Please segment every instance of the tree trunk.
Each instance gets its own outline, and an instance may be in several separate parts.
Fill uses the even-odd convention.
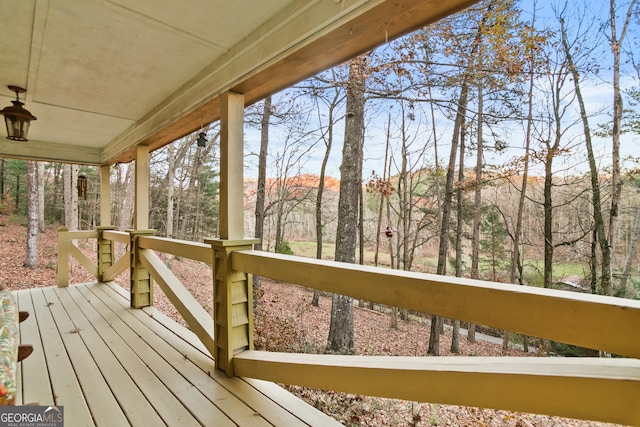
[[[44,233],[45,231],[45,162],[37,162],[37,170],[38,192],[38,226],[39,232]]]
[[[166,217],[165,234],[167,238],[174,239],[174,210],[175,176],[175,148],[173,144],[169,144],[167,148],[167,173],[166,177],[167,193],[167,208]],[[172,268],[173,255],[169,253],[166,253],[165,262],[168,268]]]
[[[636,0],[632,0],[629,4],[620,36],[617,35],[616,20],[616,13],[615,0],[610,0],[610,23],[611,35],[610,40],[613,57],[613,106],[612,129],[612,186],[611,203],[609,219],[608,241],[610,249],[611,264],[612,266],[616,251],[616,246],[619,218],[619,205],[621,194],[622,185],[620,163],[620,146],[621,124],[623,112],[623,102],[620,84],[621,49],[629,23],[633,15]],[[611,290],[602,286],[602,294],[607,295],[611,295]],[[607,280],[611,282],[610,276]]]
[[[28,214],[27,229],[26,258],[23,266],[34,269],[38,267],[38,259],[39,209],[38,178],[38,164],[34,161],[27,161],[27,190]]]
[[[461,132],[467,109],[469,90],[469,86],[475,72],[474,67],[478,50],[482,42],[484,27],[493,7],[493,2],[491,2],[484,13],[474,38],[467,65],[461,85],[453,131],[451,149],[447,168],[444,199],[442,205],[442,217],[440,225],[440,237],[437,270],[437,274],[442,275],[446,275],[446,269],[448,246],[448,240],[453,192],[454,173],[456,157]],[[439,344],[440,336],[437,316],[431,315],[431,327],[429,341],[428,354],[439,355]]]
[[[78,171],[78,165],[73,165],[65,164],[64,169],[64,193],[65,215],[65,226],[71,231],[78,230],[78,196],[76,186]]]
[[[316,221],[315,225],[316,229],[316,259],[322,259],[323,251],[323,230],[322,207],[324,192],[326,170],[330,156],[333,142],[334,112],[337,99],[334,97],[334,102],[329,105],[327,128],[325,143],[325,151],[321,166],[318,186],[316,198],[316,202],[315,211]],[[319,298],[321,293],[318,289],[314,289],[312,301],[312,305],[319,306]]]
[[[527,105],[528,109],[522,172],[522,183],[519,196],[518,206],[515,229],[513,233],[513,247],[511,260],[510,277],[510,283],[516,283],[516,279],[520,285],[524,285],[523,278],[523,261],[520,252],[524,211],[528,181],[530,155],[530,147],[532,135],[533,117],[533,98],[535,78],[536,52],[538,52],[531,43],[528,53],[530,63],[529,78],[529,87],[527,97]],[[505,333],[503,337],[503,353],[508,349],[510,334]],[[535,7],[532,19],[531,30],[533,32],[535,28]],[[527,337],[525,336],[523,340],[526,346],[525,351],[528,351]]]
[[[269,138],[269,129],[272,110],[272,98],[270,96],[264,99],[263,111],[261,121],[261,135],[259,156],[258,165],[258,176],[256,192],[255,218],[256,218],[254,233],[256,238],[261,240],[254,246],[255,250],[262,250],[262,243],[264,235],[265,201],[266,173],[267,157]],[[253,276],[254,306],[259,306],[259,300],[261,284],[261,276]]]
[[[567,37],[564,22],[561,18],[560,22],[561,28],[562,43],[567,61],[573,78],[576,96],[578,102],[583,129],[590,171],[594,225],[594,235],[598,242],[602,255],[601,274],[601,289],[603,294],[607,296],[610,292],[611,282],[611,268],[612,254],[608,239],[605,230],[605,224],[602,212],[601,196],[599,182],[599,174],[593,149],[590,127],[584,101],[581,90],[580,79],[580,74],[573,58]],[[596,254],[592,254],[592,260],[595,260]]]
[[[477,151],[475,172],[474,205],[474,213],[472,229],[472,248],[471,271],[471,278],[477,279],[480,278],[479,266],[480,232],[482,208],[482,194],[483,156],[483,103],[482,82],[480,82],[478,89],[478,124]],[[475,342],[475,324],[470,323],[467,332],[467,340],[470,342]]]
[[[380,241],[382,234],[382,228],[381,230],[383,212],[384,202],[387,199],[381,190],[379,193],[380,199],[378,210],[377,226],[376,231],[376,245],[374,259],[374,264],[377,268],[379,261],[379,251]],[[389,113],[388,118],[386,136],[385,149],[385,153],[382,178],[383,182],[387,182],[387,166],[389,155],[389,149],[391,133],[390,129],[391,121],[391,116]]]
[[[122,203],[122,207],[117,227],[120,232],[130,228],[133,215],[135,188],[135,182],[133,173],[135,166],[135,161],[128,164],[123,186],[126,189]]]
[[[1,160],[0,158],[0,202],[3,202],[5,198],[5,176],[4,172],[5,160],[3,157]]]
[[[355,259],[357,230],[358,226],[358,206],[362,175],[362,148],[364,128],[365,80],[367,60],[366,56],[361,56],[351,61],[347,95],[345,127],[345,136],[342,157],[340,190],[338,208],[338,219],[335,254],[335,261],[354,263]],[[354,353],[353,309],[353,302],[351,297],[333,294],[330,328],[327,347],[327,351],[335,353]]]
[[[456,157],[467,106],[469,87],[466,78],[462,85],[458,105],[452,138],[451,149],[447,169],[445,185],[445,191],[442,209],[442,214],[437,269],[437,274],[442,275],[446,275],[446,267],[448,251],[449,237],[449,233],[454,187],[454,181]],[[428,354],[439,355],[439,351],[440,331],[438,327],[438,317],[432,314],[428,349]]]
[[[636,216],[634,225],[632,233],[631,232],[629,247],[625,263],[622,274],[621,281],[621,288],[624,290],[626,287],[630,274],[632,261],[635,256],[636,249],[638,238],[639,233],[640,235],[640,208],[636,208]]]
[[[464,170],[465,148],[465,137],[462,136],[459,152],[458,181],[458,187],[456,191],[457,199],[457,211],[455,241],[455,273],[456,277],[462,277],[463,270],[462,261],[463,252],[462,248],[463,228],[464,224],[463,215],[464,180],[465,180]],[[453,320],[452,340],[450,350],[451,353],[459,353],[459,332],[460,324],[459,320]],[[462,135],[465,134],[463,125]]]

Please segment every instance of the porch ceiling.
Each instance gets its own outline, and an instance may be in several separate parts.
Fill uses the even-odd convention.
[[[28,143],[5,140],[6,130],[0,131],[0,156],[88,164],[109,164],[133,160],[135,144],[144,144],[156,149],[217,119],[219,114],[218,95],[228,90],[244,93],[246,105],[360,53],[469,5],[478,0],[193,0],[186,2],[167,0],[144,2],[135,0],[2,0],[0,7],[0,107],[8,106],[14,97],[6,85],[27,87],[26,106],[38,119],[32,123]]]

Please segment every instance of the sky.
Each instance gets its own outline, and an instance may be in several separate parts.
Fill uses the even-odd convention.
[[[382,175],[388,116],[394,123],[399,121],[400,107],[388,105],[379,106],[368,100],[366,122],[363,179],[367,178],[373,170]],[[602,112],[589,119],[593,129],[599,123],[608,121],[613,97],[611,84],[609,60],[605,60],[596,79],[584,80],[582,88],[588,110]],[[428,103],[415,108],[416,119],[411,123],[412,131],[417,136],[411,148],[414,152],[412,161],[433,165],[435,158],[433,143],[433,130]],[[501,129],[499,137],[510,146],[505,153],[485,152],[485,163],[499,165],[523,153],[524,127],[523,123],[510,123],[509,129]],[[258,129],[245,127],[246,155],[245,177],[257,178],[257,156],[251,154],[259,151],[260,133]],[[450,147],[452,120],[437,112],[435,119],[438,144],[438,158],[442,165],[448,157]],[[270,130],[270,166],[268,176],[278,176],[278,170],[273,159],[282,153],[285,142],[290,143],[292,138],[283,127],[271,125]],[[344,136],[343,121],[339,121],[334,133],[334,145],[328,165],[327,174],[339,179],[342,143]],[[580,16],[580,10],[584,7],[601,17],[607,15],[607,4],[593,0],[579,2],[572,0],[567,6],[568,25]],[[557,161],[556,168],[566,173],[585,172],[587,168],[582,145],[578,145],[573,155]],[[555,23],[554,8],[560,2],[546,1],[537,1],[536,21],[538,25]],[[318,174],[325,146],[319,142],[298,172]],[[597,155],[605,167],[610,163],[611,139],[595,137]],[[621,150],[622,157],[637,156],[639,145],[636,135],[623,135]],[[567,140],[582,141],[582,125],[578,122],[567,131]],[[534,5],[532,0],[518,2],[523,11],[522,20],[530,19]],[[622,86],[627,89],[637,84],[635,72],[622,75]],[[633,22],[626,39],[630,41],[640,35],[638,24]],[[579,119],[576,106],[569,119],[565,119],[566,123]],[[610,47],[605,42],[600,50],[606,53]],[[467,158],[467,164],[475,164],[475,156]],[[313,141],[313,135],[304,138],[306,145]],[[287,94],[274,95],[274,103],[280,97],[287,98]],[[485,143],[492,144],[491,137],[485,134]],[[398,135],[397,126],[392,125],[392,133]],[[627,7],[622,2],[618,2],[618,7]],[[425,151],[424,155],[418,159],[418,153]],[[569,81],[568,86],[573,87],[573,83]]]

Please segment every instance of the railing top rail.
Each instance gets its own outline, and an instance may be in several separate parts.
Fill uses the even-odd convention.
[[[104,230],[102,233],[103,238],[121,243],[129,243],[130,239],[130,234],[126,232],[111,230]]]
[[[65,233],[67,239],[72,240],[88,239],[93,238],[98,238],[98,230],[84,230],[68,231],[66,228],[62,227],[58,229],[58,233]]]
[[[140,236],[138,239],[138,244],[140,248],[147,248],[161,252],[168,253],[190,259],[206,263],[210,265],[213,263],[213,252],[210,245],[202,243],[152,236]]]

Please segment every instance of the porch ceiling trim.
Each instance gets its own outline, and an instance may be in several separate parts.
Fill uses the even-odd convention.
[[[68,163],[100,166],[102,162],[102,150],[99,148],[64,144],[33,140],[26,142],[15,142],[4,138],[0,138],[0,156],[19,159],[52,162]]]

